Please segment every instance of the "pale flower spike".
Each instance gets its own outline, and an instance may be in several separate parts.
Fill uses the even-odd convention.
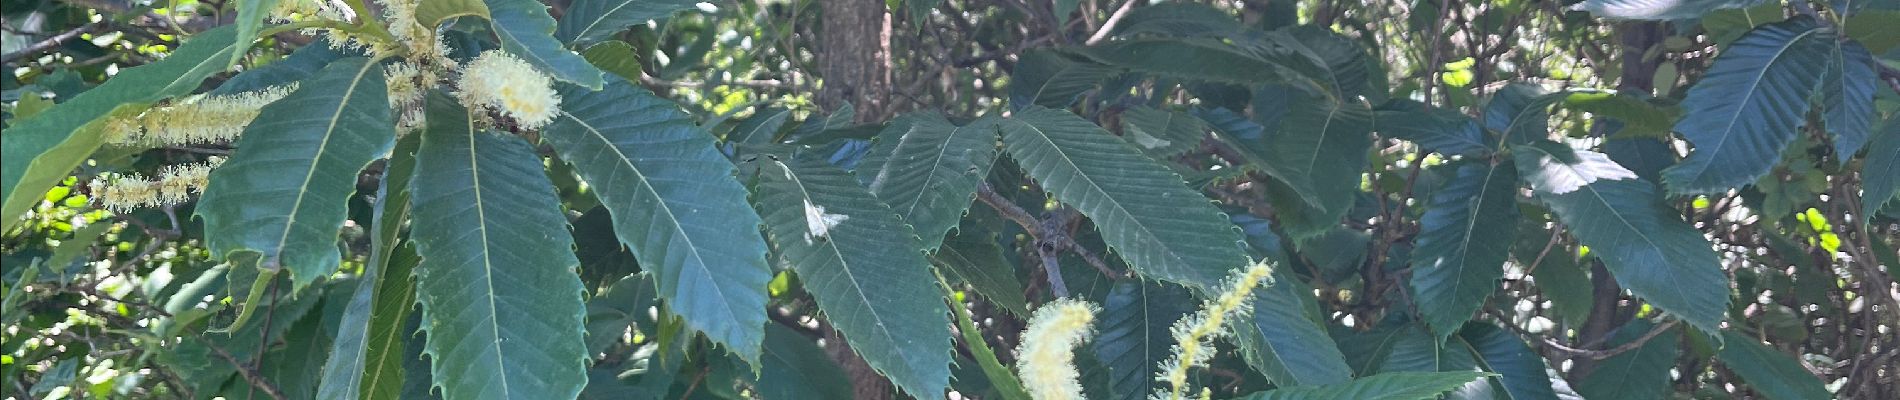
[[[560,99],[552,87],[552,80],[525,62],[505,52],[491,50],[483,53],[464,67],[458,86],[463,101],[470,106],[483,106],[499,111],[513,119],[524,129],[535,129],[550,123],[559,112]]]
[[[1024,387],[1034,400],[1060,400],[1083,399],[1082,387],[1078,380],[1079,374],[1074,363],[1073,349],[1091,336],[1093,316],[1099,310],[1095,305],[1087,302],[1068,299],[1059,299],[1042,305],[1030,320],[1017,350],[1017,370]]]
[[[1214,355],[1214,340],[1233,334],[1229,321],[1243,317],[1251,312],[1251,301],[1253,289],[1272,284],[1272,267],[1264,260],[1259,260],[1244,269],[1236,270],[1224,283],[1218,297],[1205,301],[1199,311],[1176,322],[1171,328],[1171,333],[1176,342],[1172,357],[1161,366],[1156,379],[1165,385],[1150,397],[1153,399],[1176,400],[1187,398],[1191,393],[1188,387],[1188,371],[1197,366],[1204,366]]]
[[[170,105],[154,107],[132,117],[116,119],[106,122],[108,142],[125,145],[136,144],[159,146],[179,146],[233,141],[258,114],[262,107],[285,97],[297,87],[293,84],[234,94],[206,96],[183,100]]]
[[[210,171],[218,167],[225,159],[213,156],[208,162],[167,166],[161,169],[158,178],[149,180],[137,175],[120,176],[116,179],[96,178],[91,185],[94,195],[103,207],[116,213],[126,213],[141,207],[156,207],[180,204],[189,200],[192,193],[200,192],[208,183]]]

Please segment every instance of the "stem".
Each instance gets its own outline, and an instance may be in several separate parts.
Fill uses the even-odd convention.
[[[954,293],[942,274],[933,269],[937,276],[939,285],[944,291],[946,300],[957,317],[957,328],[979,364],[983,372],[989,379],[1005,400],[1026,400],[1031,399],[1017,379],[1010,373],[1009,369],[999,362],[994,352],[982,337],[981,332],[975,325],[969,312],[958,302],[954,300]]]

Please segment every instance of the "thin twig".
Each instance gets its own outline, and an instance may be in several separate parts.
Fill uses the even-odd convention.
[[[22,59],[63,45],[67,42],[93,31],[101,26],[100,24],[87,24],[69,30],[24,47],[20,50],[0,55],[0,64],[10,64]]]
[[[1084,42],[1088,45],[1093,45],[1105,40],[1123,18],[1131,12],[1138,0],[1126,0],[1103,24],[1090,38]]]
[[[1535,343],[1578,357],[1593,360],[1603,360],[1638,348],[1676,326],[1681,321],[1672,319],[1659,324],[1641,336],[1629,342],[1607,349],[1588,349],[1596,344],[1588,344],[1581,348],[1570,347],[1548,337],[1532,333],[1512,322],[1500,311],[1492,308],[1485,311],[1507,328],[1528,339],[1536,339]]]

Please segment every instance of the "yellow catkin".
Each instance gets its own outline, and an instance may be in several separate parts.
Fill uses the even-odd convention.
[[[523,61],[504,52],[491,50],[483,53],[464,67],[458,87],[464,103],[473,106],[483,106],[500,112],[515,120],[522,129],[536,129],[551,122],[559,111],[560,98],[553,88],[551,79]]]
[[[208,162],[167,166],[160,170],[157,178],[151,179],[135,174],[116,177],[116,179],[96,178],[91,186],[101,206],[114,212],[125,213],[139,208],[175,205],[190,200],[190,196],[201,191],[208,183],[210,172],[223,162],[223,158],[213,157]]]
[[[1205,301],[1199,311],[1176,322],[1171,328],[1171,333],[1176,342],[1170,359],[1162,364],[1156,380],[1165,383],[1151,398],[1156,399],[1177,400],[1186,398],[1190,394],[1187,381],[1189,371],[1196,366],[1204,366],[1214,355],[1214,340],[1232,334],[1228,321],[1248,314],[1251,310],[1250,300],[1254,289],[1271,283],[1272,267],[1262,260],[1234,272],[1222,286],[1222,290],[1216,298]]]
[[[376,0],[383,8],[384,23],[393,38],[408,51],[407,59],[425,62],[429,64],[448,66],[454,62],[447,58],[448,48],[440,38],[435,30],[424,25],[425,21],[417,21],[416,16],[416,9],[420,0]]]
[[[405,62],[390,65],[385,71],[389,104],[397,116],[397,133],[405,133],[420,128],[423,124],[422,102],[429,85],[433,83],[434,74],[429,72],[428,68]]]
[[[190,98],[168,105],[154,107],[135,116],[106,122],[109,142],[125,145],[182,146],[186,145],[229,142],[235,139],[258,114],[261,108],[286,96],[296,88],[295,83],[251,92]]]
[[[1046,304],[1039,308],[1029,322],[1017,351],[1017,370],[1025,388],[1035,400],[1058,400],[1083,399],[1082,388],[1078,380],[1079,375],[1073,361],[1073,348],[1091,336],[1091,324],[1098,307],[1088,302],[1065,299],[1060,299]]]

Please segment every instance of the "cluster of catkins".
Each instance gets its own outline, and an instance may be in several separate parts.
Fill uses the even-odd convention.
[[[458,100],[471,108],[487,110],[510,118],[520,129],[535,129],[550,123],[559,113],[560,98],[552,86],[552,80],[529,64],[503,51],[486,51],[464,66],[449,58],[450,50],[430,21],[417,21],[416,10],[419,0],[376,0],[383,11],[381,24],[389,34],[387,38],[376,38],[334,28],[310,28],[303,33],[323,37],[337,50],[398,59],[388,64],[384,72],[388,101],[396,117],[395,131],[402,135],[424,126],[423,101],[425,94],[453,74]],[[177,147],[234,142],[264,107],[298,91],[295,83],[241,93],[184,97],[133,114],[110,117],[103,124],[108,143],[123,146]],[[168,206],[184,202],[207,185],[210,171],[223,161],[215,156],[210,162],[163,167],[154,179],[135,175],[102,176],[91,182],[95,195],[102,207],[122,213],[140,207]],[[348,5],[330,0],[282,0],[268,13],[271,22],[325,21],[356,23],[359,17]]]
[[[1030,396],[1037,400],[1064,400],[1084,398],[1073,358],[1073,348],[1091,337],[1091,324],[1098,307],[1085,301],[1061,299],[1042,305],[1031,318],[1017,350],[1017,373]],[[1208,364],[1214,353],[1214,340],[1232,335],[1231,321],[1250,313],[1253,289],[1271,284],[1272,267],[1263,260],[1234,271],[1221,287],[1217,297],[1205,301],[1199,311],[1176,322],[1170,330],[1175,342],[1171,358],[1160,366],[1156,379],[1164,385],[1150,398],[1174,400],[1187,398],[1190,390],[1187,380],[1190,369]],[[1198,397],[1207,398],[1212,392],[1203,387]]]

